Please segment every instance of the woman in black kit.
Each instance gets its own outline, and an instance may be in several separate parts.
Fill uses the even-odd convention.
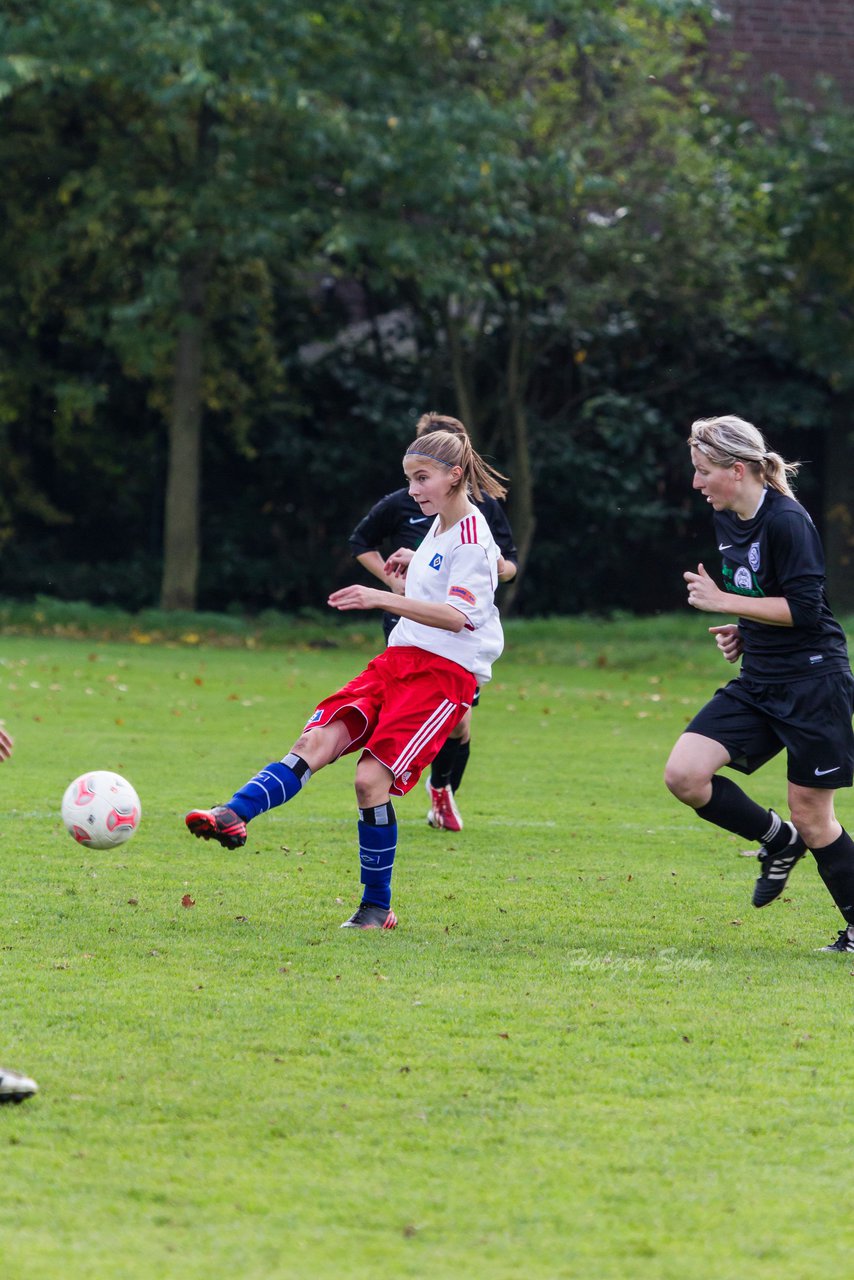
[[[761,431],[739,417],[724,416],[694,421],[689,439],[694,484],[713,509],[724,587],[719,588],[702,564],[685,574],[689,605],[703,612],[737,614],[737,622],[708,628],[727,662],[742,661],[740,675],[718,690],[677,741],[666,766],[665,781],[670,791],[707,821],[759,844],[760,872],[753,893],[753,906],[763,907],[781,895],[793,866],[810,848],[822,879],[847,924],[826,951],[854,952],[854,842],[835,817],[834,793],[854,781],[854,685],[844,632],[831,613],[826,596],[823,550],[811,517],[793,496],[788,480],[800,467],[769,450]],[[723,765],[749,774],[786,748],[790,822],[754,802],[732,779],[718,775]]]
[[[415,549],[420,545],[430,526],[432,517],[426,517],[406,488],[401,488],[380,499],[363,518],[350,535],[349,544],[352,554],[365,568],[394,592],[403,594],[405,578],[386,574],[384,567],[387,557],[380,549],[390,552],[403,548]],[[471,716],[470,710],[445,743],[433,762],[428,783],[431,805],[427,820],[431,827],[453,831],[462,830],[463,822],[455,800],[470,754]],[[502,504],[496,499],[484,494],[481,500],[472,500],[484,516],[500,552],[498,574],[500,582],[509,582],[516,576],[518,556],[511,528]],[[416,437],[435,430],[465,433],[464,425],[455,418],[435,413],[426,413],[419,418],[416,428]],[[382,620],[386,641],[398,619],[397,613],[383,613]]]

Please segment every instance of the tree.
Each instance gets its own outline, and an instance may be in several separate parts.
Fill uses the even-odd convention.
[[[447,85],[459,107],[452,117],[443,117],[444,138],[454,142],[440,187],[423,188],[414,156],[425,129],[412,110],[398,118],[384,149],[369,157],[372,200],[358,233],[332,235],[327,245],[339,271],[361,279],[367,290],[397,288],[437,336],[452,375],[456,408],[484,446],[510,462],[512,515],[524,560],[536,523],[530,419],[564,420],[603,390],[585,371],[593,335],[620,331],[629,346],[652,330],[712,327],[739,292],[739,248],[732,239],[739,172],[708,112],[709,94],[700,88],[698,54],[712,6],[656,2],[587,4],[566,0],[549,6],[495,7],[469,43],[449,49]],[[556,367],[563,397],[554,394]]]
[[[12,456],[0,505],[0,540],[18,522],[3,569],[38,562],[50,527],[68,590],[87,555],[81,515],[99,508],[79,496],[82,485],[104,488],[96,540],[121,550],[127,573],[109,589],[149,603],[154,557],[164,551],[160,596],[169,607],[195,604],[200,576],[206,603],[298,606],[313,598],[318,575],[339,572],[336,550],[371,485],[398,480],[377,458],[387,442],[394,447],[416,407],[457,411],[490,457],[511,474],[514,527],[523,550],[539,539],[530,591],[522,579],[521,607],[649,607],[650,594],[631,571],[635,548],[671,544],[689,522],[682,503],[685,425],[733,388],[777,395],[776,353],[796,394],[812,379],[811,421],[824,405],[818,352],[807,362],[783,323],[795,259],[804,252],[781,211],[779,235],[769,236],[770,204],[756,173],[785,185],[785,152],[768,153],[703,90],[697,66],[712,5],[690,0],[562,0],[519,6],[433,0],[408,11],[392,0],[358,8],[339,0],[309,6],[241,0],[123,6],[104,0],[43,0],[7,5],[0,73],[0,154],[8,187],[0,247],[7,269],[0,286],[0,424]],[[352,310],[337,304],[356,294],[367,340],[353,344]],[[576,569],[558,591],[552,571],[570,551]]]
[[[854,264],[850,250],[854,222],[854,174],[850,158],[854,151],[854,109],[843,104],[828,84],[823,102],[816,108],[778,95],[775,131],[753,137],[751,149],[755,175],[754,198],[749,214],[758,222],[761,252],[752,268],[753,322],[767,344],[781,351],[807,373],[823,381],[832,393],[831,409],[825,424],[823,519],[830,594],[837,610],[854,610],[854,506],[849,479],[854,472],[854,432],[850,409],[854,383]]]
[[[236,448],[245,437],[247,386],[237,385],[225,358],[228,344],[214,337],[227,317],[211,313],[212,296],[231,311],[231,331],[240,330],[241,312],[269,322],[238,288],[251,264],[308,272],[316,238],[339,215],[342,172],[358,166],[365,139],[386,122],[393,93],[418,95],[425,71],[442,55],[436,35],[459,9],[442,3],[422,6],[419,20],[411,23],[392,0],[357,8],[342,0],[307,5],[270,5],[260,0],[198,0],[191,6],[154,0],[130,6],[90,0],[45,0],[33,11],[13,4],[5,24],[6,117],[21,127],[43,116],[52,124],[56,171],[50,175],[18,154],[17,208],[34,210],[36,223],[51,233],[49,251],[38,267],[64,330],[76,329],[117,355],[124,373],[143,381],[148,402],[169,421],[162,602],[167,609],[195,605],[199,549],[199,475],[203,413],[215,402],[233,411]],[[254,367],[272,387],[280,375],[267,331],[256,347]],[[65,287],[69,275],[98,281],[83,307],[70,305]],[[32,247],[26,218],[13,216],[7,247]]]

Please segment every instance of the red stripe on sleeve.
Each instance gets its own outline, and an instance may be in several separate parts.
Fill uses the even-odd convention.
[[[472,544],[477,542],[477,536],[476,517],[469,516],[463,519],[461,530],[461,543],[466,544]]]

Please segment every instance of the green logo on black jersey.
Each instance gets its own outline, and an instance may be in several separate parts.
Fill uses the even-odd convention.
[[[731,565],[725,563],[722,570],[725,590],[731,593],[754,597],[764,597],[764,593],[757,583],[755,577],[746,566],[739,566],[734,570]]]

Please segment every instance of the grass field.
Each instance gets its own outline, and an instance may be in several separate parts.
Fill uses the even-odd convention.
[[[0,1062],[35,1076],[41,1093],[23,1106],[0,1108],[0,1277],[4,1280],[271,1280],[276,1277],[575,1278],[582,1280],[810,1280],[846,1267],[854,1241],[854,1191],[846,1184],[854,1067],[846,1065],[854,995],[853,958],[818,953],[841,926],[809,858],[798,867],[783,900],[758,913],[749,904],[756,863],[741,856],[742,843],[698,821],[664,792],[660,773],[670,746],[692,712],[728,674],[698,618],[510,624],[508,649],[475,714],[474,754],[459,800],[467,825],[458,837],[427,829],[423,787],[401,802],[394,933],[338,931],[358,900],[351,759],[318,775],[298,800],[253,824],[246,850],[231,854],[188,837],[181,820],[188,807],[220,801],[257,768],[286,752],[316,700],[354,673],[375,648],[374,626],[255,631],[210,619],[180,627],[98,627],[97,619],[30,626],[8,615],[0,646],[0,712],[16,739],[16,755],[0,769]],[[68,780],[88,768],[113,768],[131,779],[143,800],[143,827],[131,843],[111,853],[81,850],[60,827],[58,804]],[[781,806],[785,767],[776,761],[750,782],[756,799]],[[841,821],[854,827],[851,792],[839,802]]]

